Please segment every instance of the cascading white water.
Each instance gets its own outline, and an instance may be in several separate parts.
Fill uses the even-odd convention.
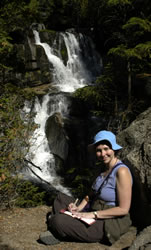
[[[82,84],[85,85],[91,82],[92,78],[92,76],[91,72],[87,70],[81,56],[81,51],[79,43],[74,34],[67,32],[66,33],[62,33],[62,35],[64,39],[67,50],[68,56],[67,68],[72,72],[73,77],[79,81],[80,86],[76,85],[75,87],[82,87]]]
[[[30,148],[27,156],[26,157],[29,162],[32,162],[35,166],[34,168],[30,163],[30,168],[33,172],[29,171],[26,171],[26,175],[27,175],[31,174],[32,178],[36,178],[36,176],[37,176],[41,177],[39,179],[46,181],[46,182],[52,184],[50,185],[56,189],[68,194],[70,193],[68,189],[64,187],[60,184],[61,180],[59,176],[56,176],[55,166],[55,162],[53,154],[50,151],[47,139],[45,133],[45,124],[47,120],[47,118],[53,114],[55,112],[66,113],[66,105],[64,105],[63,99],[59,98],[58,102],[51,105],[51,110],[48,114],[48,105],[47,105],[50,100],[51,97],[49,95],[45,95],[42,100],[42,104],[41,105],[38,99],[38,97],[35,101],[34,111],[36,114],[34,120],[34,121],[38,126],[38,127],[34,132],[32,137],[29,142],[30,144]],[[24,109],[25,113],[29,112],[27,110],[28,106],[26,105]],[[34,171],[35,174],[33,174]]]
[[[67,66],[64,65],[62,60],[58,57],[55,54],[52,47],[45,43],[41,43],[40,40],[39,34],[35,29],[33,32],[35,36],[36,43],[37,45],[41,45],[44,49],[49,61],[53,64],[54,69],[53,73],[53,77],[55,84],[56,87],[58,87],[58,90],[65,92],[73,92],[78,88],[85,87],[86,83],[90,82],[90,78],[89,76],[90,72],[85,69],[84,70],[84,65],[82,61],[80,59],[80,48],[78,42],[73,34],[69,33],[60,34],[64,37],[64,39],[66,46],[68,55],[68,59]]]
[[[50,183],[56,189],[68,194],[70,193],[68,188],[63,187],[60,183],[60,177],[56,176],[54,155],[50,151],[47,139],[45,133],[45,125],[48,118],[56,112],[60,112],[63,116],[68,114],[68,106],[67,99],[61,95],[57,98],[53,99],[53,104],[51,104],[51,108],[48,109],[48,102],[50,102],[51,95],[48,94],[43,97],[41,104],[37,98],[35,102],[34,112],[36,113],[34,121],[38,126],[33,135],[30,141],[30,148],[27,157],[27,159],[35,165],[41,168],[42,172],[39,168],[37,168],[30,166],[36,175],[42,179]],[[41,43],[40,39],[39,34],[36,30],[33,31],[35,38],[35,44],[43,47],[47,56],[48,60],[53,66],[53,81],[59,92],[60,91],[69,93],[73,92],[77,89],[83,87],[87,84],[91,82],[92,77],[92,73],[87,70],[81,56],[81,52],[79,44],[75,36],[69,32],[65,33],[60,33],[63,38],[66,46],[68,57],[67,65],[65,66],[63,62],[59,57],[55,55],[53,48],[46,43]],[[28,108],[26,104],[23,111],[28,112]],[[31,171],[30,173],[31,176],[35,177]]]

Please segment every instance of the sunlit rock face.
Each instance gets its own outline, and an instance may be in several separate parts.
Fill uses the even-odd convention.
[[[127,162],[130,167],[134,173],[134,186],[135,190],[133,198],[135,202],[135,209],[134,213],[137,217],[136,219],[138,224],[143,225],[151,225],[151,206],[150,208],[151,200],[151,195],[150,197],[151,189],[151,107],[147,110],[139,115],[137,119],[131,123],[129,127],[123,131],[118,135],[118,141],[123,147],[121,154],[121,158],[126,162]]]

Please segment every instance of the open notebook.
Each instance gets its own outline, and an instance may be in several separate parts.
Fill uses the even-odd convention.
[[[89,225],[93,224],[96,220],[95,219],[83,218],[85,217],[79,218],[75,217],[75,215],[70,212],[70,211],[62,209],[61,211],[60,209],[60,212],[73,217],[73,218],[78,219],[88,224]]]

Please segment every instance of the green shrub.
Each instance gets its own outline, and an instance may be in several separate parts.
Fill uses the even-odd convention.
[[[6,207],[11,207],[16,199],[17,195],[16,189],[18,185],[18,179],[17,175],[24,166],[23,161],[24,163],[24,158],[27,152],[29,144],[28,139],[31,132],[34,128],[33,124],[25,124],[20,115],[20,110],[23,108],[26,97],[26,95],[22,89],[16,87],[11,84],[6,84],[3,86],[3,90],[0,94],[0,149],[1,147],[0,154],[0,177],[5,175],[5,180],[0,180],[0,190],[1,206],[3,202]],[[29,99],[29,93],[28,96]]]
[[[40,191],[38,187],[32,184],[31,182],[27,181],[22,181],[24,182],[20,182],[16,189],[18,196],[15,202],[15,205],[21,207],[35,207],[35,206],[44,204],[45,195],[45,191]]]

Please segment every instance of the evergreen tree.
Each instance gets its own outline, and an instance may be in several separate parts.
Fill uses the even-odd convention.
[[[127,67],[128,89],[128,108],[131,108],[131,98],[132,78],[132,74],[141,73],[145,73],[145,70],[149,70],[149,59],[151,56],[151,42],[146,39],[149,38],[151,31],[151,23],[150,21],[145,19],[131,17],[125,25],[123,25],[123,29],[125,32],[124,43],[121,44],[114,48],[111,48],[108,53],[110,55],[114,55],[118,60],[118,57],[123,58],[127,63]],[[144,67],[142,69],[142,65],[143,63]],[[131,36],[132,32],[133,30],[133,36],[132,34]]]

